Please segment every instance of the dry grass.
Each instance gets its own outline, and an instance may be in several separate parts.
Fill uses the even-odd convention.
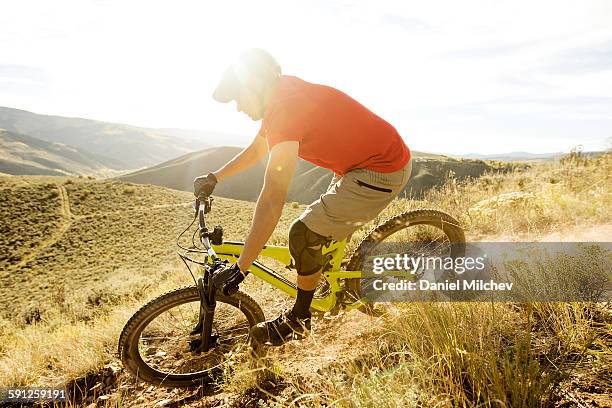
[[[23,257],[31,253],[36,248],[37,242],[50,234],[58,226],[59,208],[59,194],[58,189],[53,183],[41,183],[36,186],[27,185],[13,186],[0,183],[0,270],[4,271],[12,264],[19,262]],[[0,280],[5,276],[3,271]]]
[[[597,351],[593,341],[603,333],[592,326],[594,310],[578,304],[528,304],[521,308],[510,304],[415,303],[390,306],[377,326],[378,337],[372,342],[363,344],[357,356],[331,366],[306,381],[285,373],[294,389],[292,397],[304,396],[300,401],[306,406],[328,406],[335,403],[340,406],[363,407],[399,407],[422,406],[457,407],[469,406],[498,407],[525,407],[552,406],[559,397],[559,383],[570,374],[576,363],[586,356],[592,357]],[[611,353],[608,347],[597,357],[587,359],[595,367],[602,367],[604,353]],[[603,375],[599,379],[599,385],[606,384]]]
[[[448,303],[415,303],[389,306],[385,315],[376,320],[363,317],[358,339],[334,356],[334,343],[327,341],[320,333],[317,342],[308,340],[289,346],[286,352],[272,350],[267,360],[256,366],[247,361],[230,373],[222,387],[224,395],[236,396],[229,406],[242,406],[245,402],[259,399],[261,407],[492,407],[536,407],[571,406],[577,401],[585,406],[608,406],[610,386],[606,379],[609,375],[610,351],[609,335],[599,325],[612,325],[611,310],[594,305],[571,303],[535,303],[519,305],[499,303],[486,304]],[[322,367],[311,371],[298,365],[319,365],[320,361],[313,361],[317,354],[323,362]],[[343,325],[332,329],[343,330]]]
[[[101,182],[81,178],[28,177],[2,177],[0,181],[3,223],[2,247],[0,301],[0,386],[50,385],[76,378],[97,369],[113,358],[119,332],[127,319],[145,300],[180,284],[189,284],[191,279],[176,255],[175,237],[192,221],[191,194],[157,187],[110,181]],[[236,200],[217,198],[210,217],[224,226],[226,239],[241,240],[247,234],[254,204]],[[289,204],[280,222],[280,230],[270,239],[271,243],[286,243],[285,234],[290,223],[302,209]],[[64,187],[68,194],[69,210],[62,209],[59,187]],[[16,268],[23,255],[32,255],[24,264]],[[60,234],[54,234],[60,225],[67,226]]]
[[[610,371],[612,312],[607,305],[570,303],[481,304],[455,303],[416,303],[390,306],[381,318],[373,319],[354,312],[332,321],[320,319],[314,323],[317,331],[311,339],[271,351],[263,369],[254,369],[248,362],[221,384],[223,395],[234,406],[284,407],[289,406],[388,407],[430,406],[447,407],[531,407],[569,404],[590,406],[585,395],[605,407],[605,394],[612,392],[605,380]],[[191,212],[181,205],[190,200],[190,194],[154,187],[78,179],[30,178],[0,180],[12,199],[9,203],[24,212],[23,198],[45,182],[67,187],[72,214],[68,230],[11,277],[28,282],[28,288],[15,295],[15,286],[1,288],[4,316],[0,321],[0,386],[54,384],[84,375],[112,360],[120,328],[137,306],[164,290],[190,281],[175,262],[173,242],[180,228],[190,222]],[[472,239],[486,236],[529,237],[575,225],[593,225],[609,222],[612,205],[612,154],[588,159],[576,153],[559,163],[535,164],[530,168],[459,183],[451,178],[442,188],[429,192],[423,201],[397,200],[375,220],[353,236],[356,243],[370,227],[393,214],[419,207],[442,208],[460,219]],[[218,198],[210,218],[224,226],[227,239],[244,239],[252,216],[253,204]],[[269,318],[289,300],[272,293],[262,284],[251,279],[244,288],[262,303]],[[289,223],[304,207],[288,204],[271,243],[285,243]],[[49,231],[62,222],[58,207],[45,208]],[[12,214],[9,228],[27,230],[35,222]],[[513,192],[521,193],[519,200],[493,200],[483,204],[483,200]],[[114,399],[122,406],[132,406],[129,392]],[[28,299],[36,299],[37,310],[25,324],[31,310]],[[38,237],[29,235],[24,240],[35,248]],[[9,246],[11,256],[19,252]]]
[[[520,304],[502,303],[422,303],[391,305],[381,319],[363,321],[355,334],[360,340],[336,354],[333,361],[305,376],[298,364],[318,364],[309,359],[314,355],[328,357],[335,344],[319,337],[319,342],[303,342],[286,353],[273,350],[268,363],[268,372],[244,370],[228,382],[227,389],[236,394],[251,395],[254,389],[267,401],[261,405],[270,407],[325,406],[356,407],[526,407],[549,406],[610,406],[612,388],[607,380],[611,374],[612,340],[609,335],[612,324],[612,310],[608,304],[560,303],[533,303]],[[531,239],[546,233],[578,225],[590,226],[609,222],[612,205],[612,153],[591,159],[573,153],[558,163],[534,164],[527,170],[518,168],[505,175],[488,175],[462,184],[451,178],[442,188],[429,192],[423,201],[396,200],[374,221],[355,234],[352,246],[364,236],[369,228],[393,214],[419,207],[442,208],[460,219],[472,239],[486,237]],[[513,192],[523,193],[527,199],[495,203],[483,215],[472,210],[485,199]],[[562,274],[585,265],[582,259],[572,259],[580,265],[568,264],[571,259],[564,259],[552,273]],[[271,370],[272,377],[280,375],[282,379],[275,382],[283,391],[272,391],[266,387]],[[285,359],[296,360],[288,369]],[[558,280],[560,289],[566,282]]]
[[[589,158],[575,151],[556,162],[533,163],[528,166],[515,165],[512,170],[504,173],[490,173],[477,178],[460,182],[451,177],[442,187],[429,190],[423,200],[398,199],[393,202],[370,223],[353,235],[353,244],[359,241],[371,227],[398,213],[419,208],[433,208],[448,212],[460,221],[469,240],[479,240],[496,236],[515,241],[517,236],[527,239],[572,226],[588,226],[611,222],[612,215],[612,152]],[[503,199],[511,193],[516,193],[518,199]],[[482,208],[478,208],[479,203],[483,203]]]
[[[535,235],[568,226],[582,226],[609,222],[612,218],[610,210],[612,206],[612,152],[595,158],[587,158],[576,152],[565,157],[556,163],[534,163],[528,171],[517,167],[512,173],[486,175],[471,182],[458,183],[451,179],[442,189],[432,190],[424,201],[457,215],[468,231],[475,237],[493,234],[512,236],[525,233]],[[495,200],[483,209],[476,208],[478,203],[509,193],[515,193],[523,199]]]

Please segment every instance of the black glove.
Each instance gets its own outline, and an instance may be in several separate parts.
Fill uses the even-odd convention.
[[[250,271],[242,272],[239,268],[237,264],[233,264],[229,266],[225,266],[215,272],[213,276],[213,283],[217,289],[220,289],[224,295],[229,296],[237,292],[239,288],[239,285]]]
[[[194,194],[196,197],[205,196],[207,197],[211,195],[217,183],[217,179],[213,173],[209,173],[205,176],[200,176],[194,179]]]

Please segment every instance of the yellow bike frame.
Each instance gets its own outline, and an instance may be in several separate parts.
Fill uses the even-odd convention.
[[[331,311],[338,303],[338,294],[342,289],[340,285],[340,279],[362,278],[362,271],[345,271],[340,269],[346,243],[346,239],[341,241],[331,241],[328,245],[323,247],[323,256],[329,259],[328,266],[323,274],[329,285],[330,289],[329,293],[322,297],[314,297],[311,306],[315,309],[324,312]],[[277,272],[256,260],[250,268],[252,274],[289,295],[293,297],[297,296],[297,288],[295,284]],[[220,245],[211,245],[219,258],[235,262],[242,251],[244,243],[240,242],[227,241]],[[291,259],[288,247],[268,245],[261,251],[260,256],[272,258],[286,266],[290,265]],[[360,300],[349,303],[342,303],[343,307],[348,310],[360,307],[365,304]]]

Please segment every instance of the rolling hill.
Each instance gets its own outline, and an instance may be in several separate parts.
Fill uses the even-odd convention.
[[[120,180],[136,183],[157,185],[191,192],[194,177],[216,170],[237,154],[242,149],[237,147],[216,147],[188,154],[152,167],[120,176]],[[420,198],[431,187],[442,185],[452,173],[459,181],[471,177],[477,177],[488,171],[500,171],[511,169],[510,165],[496,165],[479,160],[463,160],[413,151],[415,160],[411,179],[402,195]],[[317,199],[327,188],[333,175],[326,169],[317,167],[307,162],[300,160],[286,200],[302,203],[309,203]],[[243,200],[256,201],[263,184],[263,176],[265,169],[265,161],[261,161],[246,173],[228,179],[218,185],[215,191],[219,196]]]
[[[121,167],[120,163],[108,158],[98,156],[78,148],[59,143],[48,142],[34,137],[0,129],[0,172],[10,174],[52,175],[94,174],[106,169],[110,164],[114,167]]]
[[[133,274],[146,275],[154,278],[164,264],[173,265],[176,255],[174,242],[176,237],[192,220],[191,194],[155,186],[143,186],[115,181],[102,181],[64,177],[9,176],[0,178],[0,315],[27,319],[30,311],[44,316],[50,306],[49,294],[64,290],[66,299],[76,297],[101,282],[110,285]],[[245,221],[241,223],[225,223],[225,236],[229,239],[244,239],[249,227],[253,204],[218,198],[211,216],[227,220],[238,215]],[[281,224],[285,230],[290,221],[299,214],[300,209],[289,206]],[[27,297],[17,288],[24,282],[28,282]]]
[[[22,110],[5,107],[0,107],[0,128],[16,133],[31,136],[52,143],[61,143],[93,154],[107,167],[113,169],[134,169],[153,165],[189,152],[208,146],[200,134],[191,136],[188,132],[179,132],[172,130],[165,132],[161,130],[144,128],[121,124],[111,123],[87,119],[42,115]]]

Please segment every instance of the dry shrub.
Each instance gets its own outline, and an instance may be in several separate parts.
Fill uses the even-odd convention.
[[[375,342],[365,343],[351,356],[307,381],[287,375],[283,380],[295,389],[294,396],[301,396],[305,406],[328,406],[333,403],[349,407],[416,407],[427,406],[450,407],[462,406],[497,407],[526,407],[549,406],[558,399],[558,385],[604,333],[592,325],[591,314],[602,306],[576,303],[528,303],[519,305],[508,303],[415,303],[391,305],[384,316]],[[590,360],[596,366],[605,360],[604,355],[598,360]],[[546,326],[540,322],[546,318]]]
[[[427,193],[423,201],[417,203],[400,200],[392,207],[397,210],[414,208],[415,205],[442,209],[459,218],[470,234],[475,237],[496,234],[512,235],[522,233],[544,233],[561,226],[609,222],[611,218],[612,198],[612,152],[607,152],[595,157],[573,152],[557,161],[531,164],[528,168],[517,166],[510,172],[503,174],[487,174],[477,179],[459,182],[451,178],[446,184]],[[478,207],[487,203],[503,203],[505,198],[505,205],[492,205],[485,211]],[[512,200],[507,197],[529,197],[523,200]]]

